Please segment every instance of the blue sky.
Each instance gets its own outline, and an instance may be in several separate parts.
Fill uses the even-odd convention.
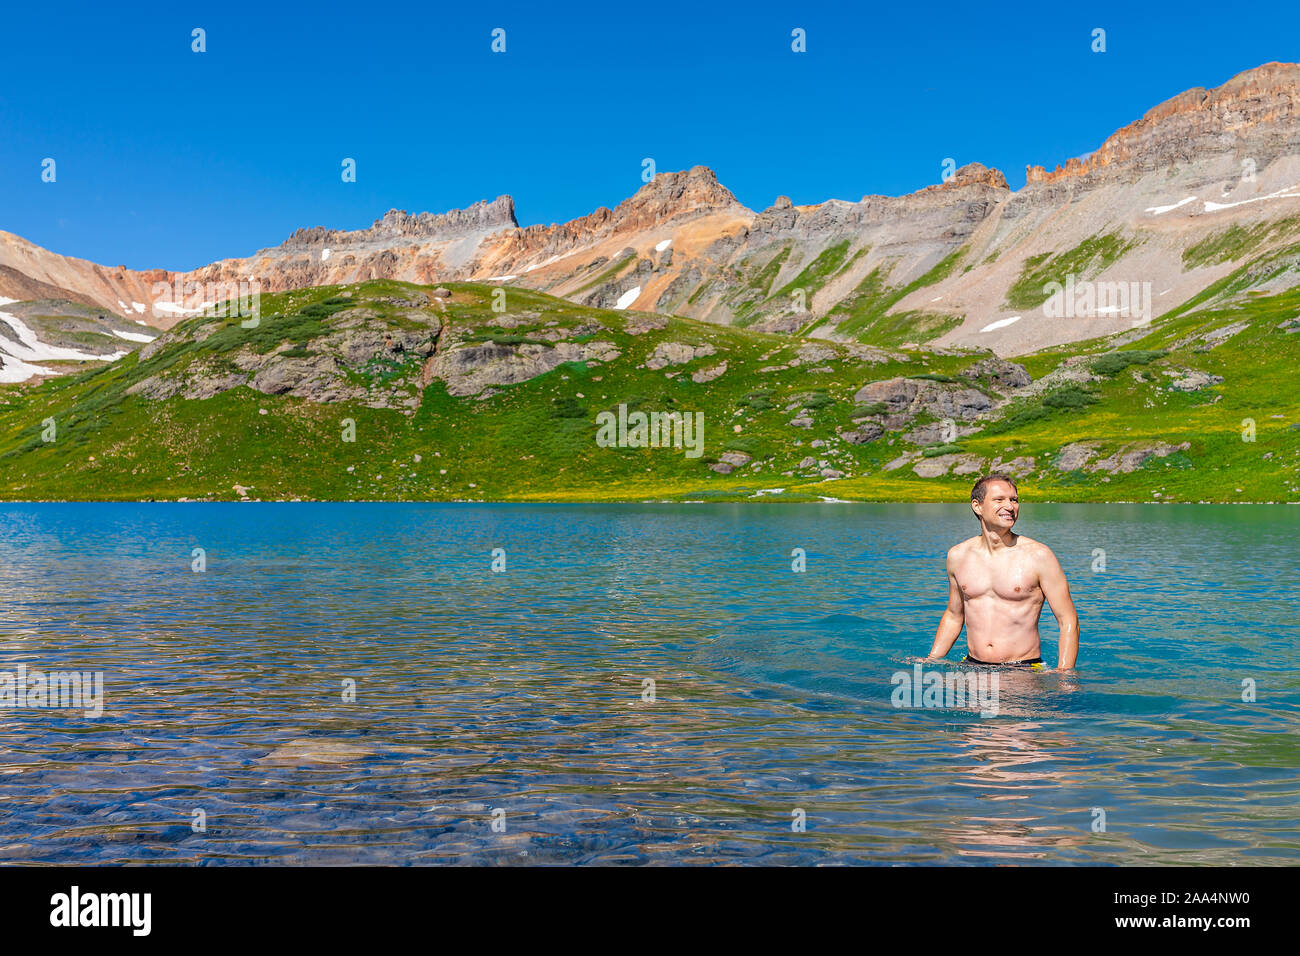
[[[939,3],[713,3],[658,0],[652,3],[311,4],[295,9],[268,4],[15,5],[5,11],[0,79],[0,227],[53,250],[110,265],[185,269],[277,244],[300,226],[362,228],[391,208],[439,212],[509,192],[522,224],[560,222],[621,201],[639,188],[643,157],[663,171],[705,164],[749,207],[762,210],[782,193],[801,203],[909,192],[939,180],[944,158],[998,167],[1018,189],[1027,163],[1051,166],[1092,150],[1110,133],[1184,88],[1216,85],[1264,61],[1295,60],[1300,49],[1300,5],[1242,7],[1189,3],[1151,10],[1142,3],[1014,5]],[[506,54],[491,53],[491,30],[506,29]],[[190,51],[194,27],[206,29],[207,53]],[[791,30],[806,30],[807,53],[791,52]],[[355,184],[339,177],[344,156],[357,161]],[[41,162],[56,159],[57,182],[41,182]],[[1092,30],[1106,29],[1107,51],[1092,53]]]

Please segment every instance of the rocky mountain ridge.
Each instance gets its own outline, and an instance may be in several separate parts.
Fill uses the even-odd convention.
[[[987,348],[1007,356],[1135,328],[1223,281],[1252,257],[1260,260],[1255,279],[1273,289],[1300,278],[1300,261],[1284,268],[1270,262],[1300,236],[1291,226],[1300,212],[1300,64],[1270,63],[1238,75],[1215,89],[1193,89],[1173,97],[1107,138],[1094,152],[1050,171],[1030,165],[1023,189],[1012,191],[999,171],[970,162],[946,180],[901,197],[874,196],[797,206],[784,196],[759,213],[746,208],[705,166],[657,174],[627,200],[562,224],[519,226],[510,195],[440,214],[389,211],[364,230],[299,229],[280,245],[187,272],[111,268],[50,253],[16,236],[0,232],[0,296],[67,298],[169,329],[182,313],[154,311],[151,291],[156,282],[212,284],[256,280],[263,293],[388,278],[424,284],[452,281],[488,281],[545,291],[584,305],[672,314],[764,331],[881,345],[927,342],[940,347]],[[1102,309],[1077,322],[1046,314],[1040,289],[1069,275],[1081,281],[1144,289],[1149,315]]]

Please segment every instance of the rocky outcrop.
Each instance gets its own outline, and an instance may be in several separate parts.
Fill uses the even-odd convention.
[[[924,413],[940,418],[971,420],[994,407],[991,399],[978,390],[925,379],[894,378],[866,384],[854,395],[855,402],[864,405],[883,403],[889,413],[913,416]]]
[[[503,229],[518,227],[512,197],[503,195],[490,202],[481,200],[464,209],[453,210],[439,214],[425,212],[410,214],[403,210],[392,209],[365,230],[347,231],[319,227],[299,229],[277,248],[284,251],[314,250],[329,247],[333,256],[353,247],[380,246],[417,240],[447,240],[494,233]]]
[[[637,314],[628,318],[624,329],[628,334],[641,335],[651,331],[661,331],[667,327],[668,321],[664,316],[649,314]]]
[[[999,456],[994,458],[989,467],[989,472],[1005,472],[1017,477],[1023,477],[1028,475],[1036,468],[1036,459],[1031,456],[1019,456],[1006,462]]]
[[[903,439],[912,444],[924,447],[938,445],[955,441],[960,434],[954,423],[949,434],[949,426],[941,422],[935,422],[918,427],[903,435]]]
[[[748,454],[734,451],[729,451],[721,454],[717,462],[708,466],[715,472],[721,474],[729,474],[736,469],[750,463],[753,457]]]
[[[871,421],[867,421],[860,424],[856,429],[842,432],[840,437],[852,444],[859,445],[868,443],[875,440],[884,434],[884,428],[878,423]]]
[[[945,454],[922,459],[914,464],[912,469],[919,477],[932,478],[948,474],[951,468],[953,475],[966,475],[982,471],[983,459],[978,456],[961,454]]]
[[[976,362],[961,372],[961,376],[977,381],[985,381],[1000,389],[1016,389],[1031,385],[1032,379],[1026,369],[1021,365],[995,357],[991,357]]]
[[[669,366],[686,364],[697,359],[715,354],[716,350],[712,345],[704,344],[694,346],[679,342],[664,342],[657,345],[644,364],[645,368],[652,370],[659,370]]]
[[[619,357],[619,351],[612,343],[595,341],[587,343],[558,342],[553,347],[527,343],[514,345],[490,342],[456,347],[440,353],[430,365],[426,378],[443,380],[449,394],[460,397],[478,395],[491,387],[518,384],[547,373],[568,362],[609,362]]]
[[[717,379],[727,371],[727,362],[724,361],[718,365],[707,369],[703,369],[692,374],[691,378],[694,383],[701,384],[705,384]]]
[[[1054,466],[1061,471],[1072,471],[1084,468],[1087,464],[1097,453],[1095,443],[1077,442],[1064,446],[1059,452]]]
[[[1169,387],[1175,390],[1187,392],[1198,391],[1212,385],[1221,384],[1225,377],[1197,370],[1183,370],[1183,372],[1169,382]]]
[[[407,322],[418,322],[422,327],[408,328],[382,320],[377,312],[351,308],[330,317],[330,331],[299,345],[284,343],[264,354],[247,345],[228,357],[199,352],[192,362],[149,375],[127,388],[127,393],[159,401],[177,395],[189,399],[202,400],[243,385],[267,395],[286,395],[317,403],[355,401],[372,407],[411,410],[419,406],[423,365],[434,354],[441,331],[441,322],[430,314],[412,310],[401,316]],[[200,327],[171,332],[147,346],[139,361],[146,362],[164,348],[206,341],[220,325],[215,321]],[[362,384],[353,373],[379,369],[386,373]]]
[[[752,215],[718,180],[714,172],[705,166],[696,166],[684,171],[658,173],[632,196],[612,209],[601,207],[588,215],[566,223],[547,226],[530,226],[503,237],[499,259],[506,264],[558,255],[622,234],[636,233],[663,226],[682,219],[715,213],[739,214],[747,218]]]
[[[973,163],[961,168],[948,182],[935,184],[901,197],[867,195],[856,203],[834,200],[807,207],[772,207],[755,216],[745,242],[750,251],[783,240],[809,241],[816,240],[827,245],[844,237],[860,238],[874,228],[883,226],[933,241],[942,239],[951,248],[957,247],[1010,191],[1001,172]]]
[[[1153,457],[1165,457],[1180,451],[1187,451],[1190,447],[1190,443],[1186,442],[1174,445],[1158,441],[1141,441],[1126,445],[1108,457],[1099,460],[1089,467],[1089,471],[1104,471],[1111,474],[1122,473],[1130,473],[1137,470]]]

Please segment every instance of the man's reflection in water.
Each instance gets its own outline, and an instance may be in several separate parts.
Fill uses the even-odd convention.
[[[955,788],[978,791],[978,800],[987,801],[996,815],[974,815],[942,825],[938,832],[953,845],[953,852],[960,856],[997,857],[1031,859],[1047,857],[1049,848],[1080,846],[1090,839],[1088,807],[1080,808],[1080,828],[1041,823],[1038,816],[1016,815],[1016,803],[1044,790],[1080,786],[1082,775],[1060,765],[1082,763],[1083,757],[1072,752],[1078,740],[1052,718],[1068,716],[1051,713],[1044,705],[1045,691],[1077,692],[1077,675],[1066,672],[1034,673],[1009,670],[999,672],[1000,717],[961,725],[961,736],[953,766]],[[1008,716],[1032,719],[1007,720]]]

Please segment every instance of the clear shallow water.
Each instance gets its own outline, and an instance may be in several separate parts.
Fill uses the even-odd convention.
[[[1299,508],[1280,506],[1027,505],[1017,529],[1052,545],[1066,570],[1081,617],[1082,649],[1077,675],[1003,673],[997,718],[962,710],[893,708],[890,677],[927,651],[946,599],[943,552],[976,529],[966,505],[723,505],[533,506],[306,504],[0,505],[0,668],[103,670],[106,712],[0,709],[0,863],[370,863],[1285,863],[1300,861]],[[1043,612],[1044,659],[1055,662],[1055,619]],[[506,548],[507,572],[489,572],[492,548]],[[207,572],[191,572],[191,548],[207,549]],[[793,547],[807,550],[807,572],[790,571]],[[1241,702],[1242,679],[1256,680],[1258,702]],[[1092,832],[1095,807],[1106,811],[1106,833]],[[806,813],[806,833],[791,832],[793,810]],[[1093,572],[1093,549],[1106,549],[1106,571]],[[356,702],[342,701],[344,679],[356,680]],[[493,809],[505,810],[505,832],[492,832]],[[642,701],[644,679],[655,680],[656,701]],[[206,814],[206,832],[191,830],[195,809]]]

